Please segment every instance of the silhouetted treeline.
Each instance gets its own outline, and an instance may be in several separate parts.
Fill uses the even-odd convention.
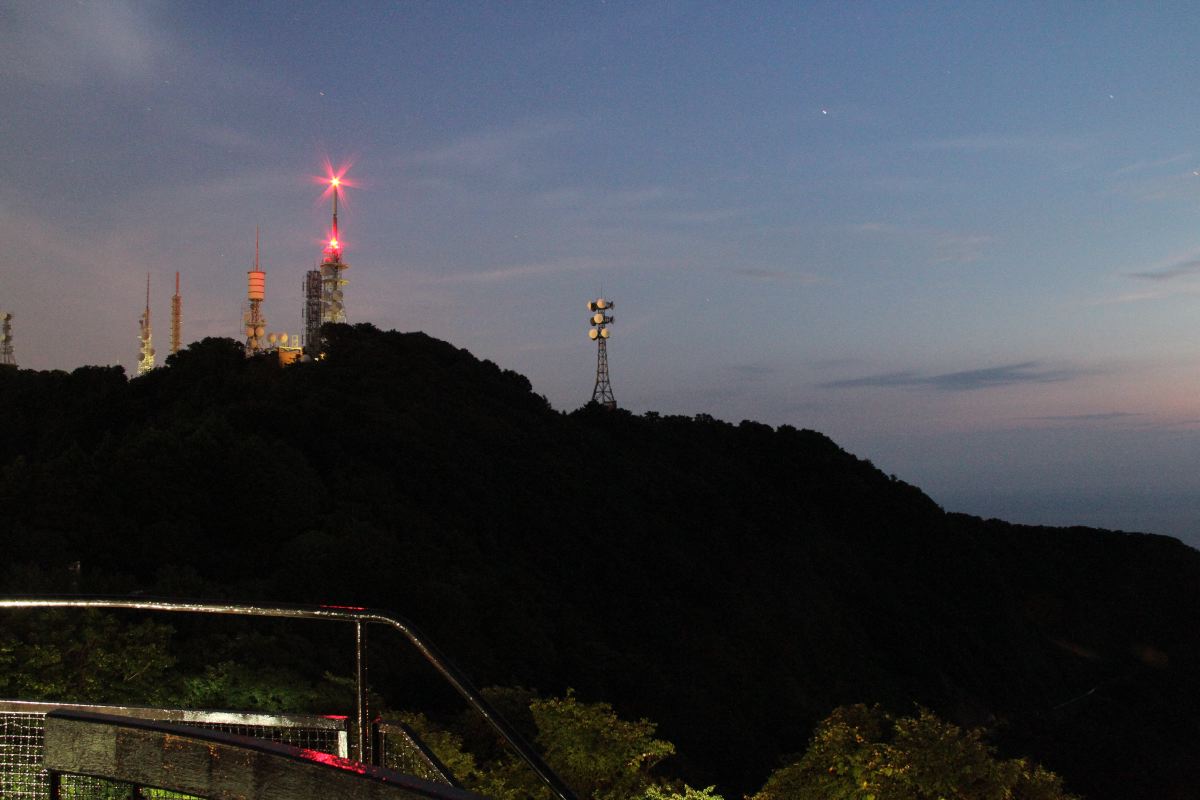
[[[552,410],[525,378],[436,339],[361,326],[328,326],[328,358],[282,369],[270,356],[246,359],[234,341],[207,339],[170,358],[167,367],[130,381],[120,368],[84,367],[72,373],[0,370],[0,545],[8,563],[5,591],[72,588],[372,605],[393,609],[417,622],[482,684],[520,685],[611,701],[624,715],[652,717],[690,760],[678,767],[694,786],[717,782],[729,797],[758,787],[784,754],[802,751],[815,723],[840,704],[879,702],[908,714],[917,701],[958,722],[998,728],[1005,752],[1033,756],[1089,797],[1191,796],[1200,778],[1200,618],[1200,554],[1167,537],[1090,530],[1033,528],[945,513],[918,489],[886,475],[812,430],[585,407],[568,414]],[[413,690],[412,678],[377,671],[375,688],[383,694]]]

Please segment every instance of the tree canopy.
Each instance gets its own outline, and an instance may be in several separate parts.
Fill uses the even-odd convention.
[[[876,701],[896,714],[918,703],[957,723],[995,719],[995,744],[1006,757],[1025,753],[1064,775],[1071,789],[1094,797],[1169,796],[1200,783],[1200,735],[1188,710],[1200,706],[1200,554],[1169,538],[1091,530],[1030,528],[946,513],[917,488],[883,473],[818,432],[754,422],[584,407],[566,414],[550,408],[524,377],[429,336],[356,326],[329,326],[327,359],[285,368],[269,356],[245,358],[235,341],[210,339],[192,345],[146,376],[130,379],[117,367],[82,367],[71,372],[0,371],[0,402],[8,423],[0,429],[0,586],[5,591],[130,592],[378,606],[399,611],[427,632],[481,684],[538,686],[560,697],[573,685],[582,697],[607,699],[622,718],[658,720],[661,739],[678,744],[677,770],[693,786],[719,785],[730,794],[755,792],[783,754],[799,750],[832,707]],[[284,703],[250,678],[290,668],[318,705],[343,665],[322,645],[262,647],[246,671],[226,641],[175,622],[181,646],[172,673],[191,674],[196,698],[240,687],[247,699]],[[409,694],[438,698],[437,681],[411,666],[400,645],[373,642],[373,681],[397,705]],[[597,464],[596,452],[620,456]]]

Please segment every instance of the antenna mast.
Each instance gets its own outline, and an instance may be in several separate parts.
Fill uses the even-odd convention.
[[[260,246],[260,235],[259,226],[256,226],[256,239],[254,269],[248,272],[248,303],[244,312],[244,319],[246,338],[245,349],[247,357],[254,355],[265,349],[266,331],[266,321],[260,306],[265,298],[265,271],[261,270],[259,262]]]
[[[146,283],[146,301],[143,314],[139,321],[139,358],[137,372],[139,376],[144,375],[155,368],[155,351],[153,347],[152,338],[150,300],[150,275],[148,272]]]
[[[175,277],[175,293],[172,298],[171,344],[171,354],[178,353],[181,347],[182,305],[182,300],[180,292],[180,273],[176,270]]]
[[[592,400],[609,409],[615,409],[617,404],[610,385],[606,344],[610,334],[609,326],[615,319],[606,312],[613,310],[615,304],[609,300],[601,298],[588,302],[588,308],[592,315],[590,319],[591,326],[588,332],[589,338],[597,342],[597,368]]]

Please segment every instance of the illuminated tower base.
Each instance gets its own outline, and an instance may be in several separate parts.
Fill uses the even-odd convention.
[[[251,299],[247,305],[243,315],[246,335],[245,350],[247,356],[251,356],[263,351],[266,346],[266,321],[261,310],[261,300]]]
[[[615,409],[617,405],[609,380],[606,339],[602,338],[598,340],[597,363],[597,375],[592,397],[592,401],[600,404],[607,408]]]
[[[320,268],[321,290],[321,323],[347,323],[343,299],[343,287],[349,282],[341,276],[347,265],[340,261],[340,254],[336,254],[332,257],[339,259],[334,261],[327,261],[321,264]]]

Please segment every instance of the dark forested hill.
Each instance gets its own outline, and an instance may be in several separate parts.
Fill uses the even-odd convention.
[[[782,754],[803,750],[814,722],[840,703],[877,701],[908,713],[917,701],[961,723],[990,725],[1007,755],[1033,755],[1090,797],[1191,796],[1199,778],[1200,553],[1166,537],[1082,529],[1031,528],[945,513],[919,490],[882,473],[813,430],[585,408],[566,415],[551,409],[523,377],[422,334],[385,333],[363,325],[329,327],[327,359],[283,368],[268,357],[246,359],[232,340],[204,340],[145,377],[128,381],[120,368],[83,367],[71,373],[0,370],[0,506],[5,591],[29,590],[32,573],[53,589],[60,575],[87,590],[197,591],[261,599],[374,605],[397,610],[426,630],[482,684],[524,685],[611,701],[627,715],[652,717],[687,758],[679,767],[694,783],[719,782],[729,796],[757,787]],[[82,578],[65,569],[78,560]]]

